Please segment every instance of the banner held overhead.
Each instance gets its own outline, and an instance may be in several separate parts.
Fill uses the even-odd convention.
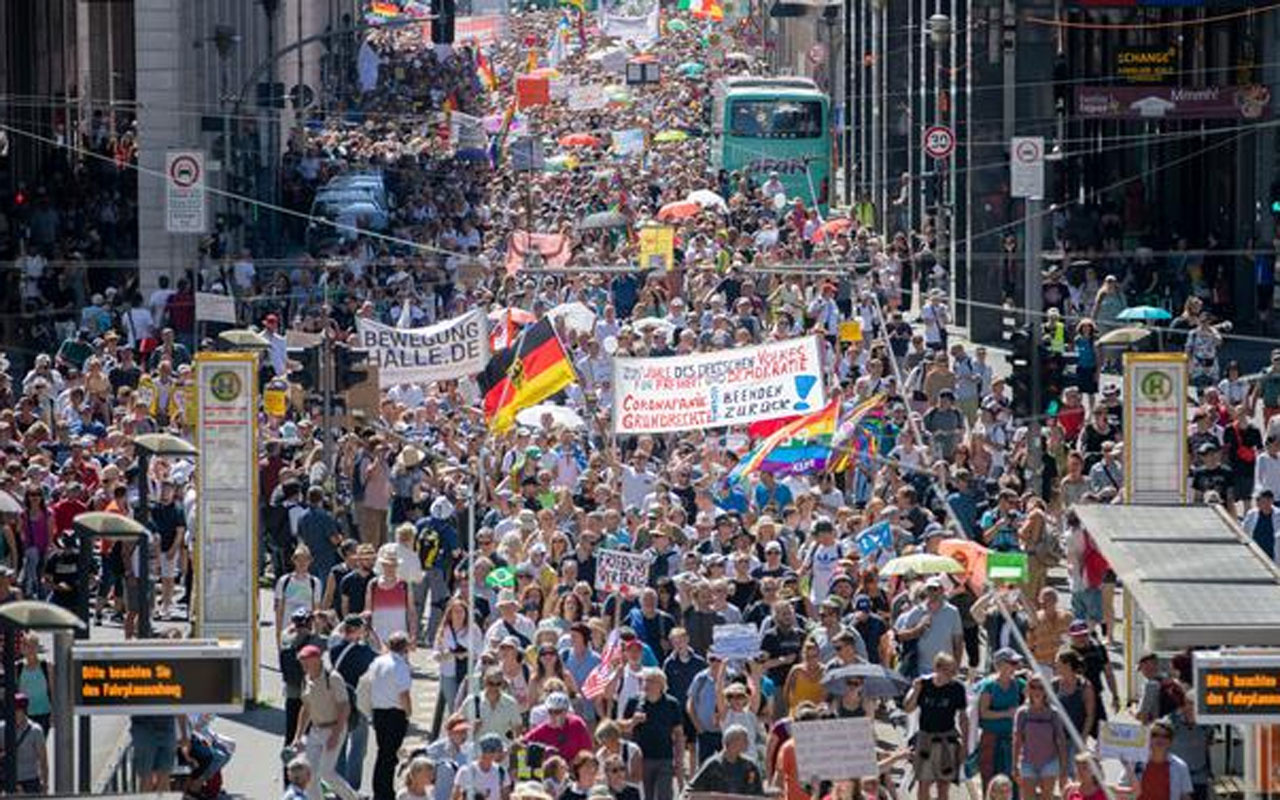
[[[400,329],[362,318],[357,319],[357,347],[368,351],[370,364],[377,367],[380,387],[384,388],[404,383],[421,383],[456,379],[477,374],[483,370],[489,359],[488,323],[482,310],[476,309],[462,316],[430,326],[410,329]]]

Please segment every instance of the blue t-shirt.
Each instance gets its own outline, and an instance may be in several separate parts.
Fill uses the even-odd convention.
[[[982,679],[977,688],[978,696],[985,694],[990,696],[990,710],[995,711],[1005,711],[1014,709],[1021,704],[1025,691],[1025,681],[1016,677],[1006,689],[993,677]],[[980,719],[980,729],[991,733],[1011,735],[1013,731],[1013,718],[992,719]]]
[[[792,492],[784,485],[776,482],[771,489],[763,484],[757,485],[754,491],[754,504],[756,508],[763,508],[771,503],[780,511],[793,502]]]

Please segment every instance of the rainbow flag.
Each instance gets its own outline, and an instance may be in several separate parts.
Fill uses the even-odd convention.
[[[485,56],[482,50],[477,48],[475,61],[477,74],[483,87],[488,91],[492,91],[496,89],[498,85],[498,81],[490,62]]]
[[[889,422],[887,415],[886,397],[880,393],[855,405],[841,421],[831,441],[832,450],[837,454],[833,468],[837,472],[847,469],[850,465],[853,456],[860,453],[873,456],[879,453],[880,441]]]
[[[753,473],[760,471],[783,475],[824,470],[832,453],[831,444],[837,426],[840,404],[838,396],[825,407],[811,414],[800,417],[771,434],[746,455],[728,476],[728,483],[733,484]]]
[[[376,16],[386,19],[395,18],[399,16],[401,12],[400,7],[393,2],[386,2],[383,0],[373,0],[371,7],[371,13]]]

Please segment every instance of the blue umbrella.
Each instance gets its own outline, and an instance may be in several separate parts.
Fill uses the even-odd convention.
[[[1172,319],[1172,315],[1166,310],[1158,307],[1148,306],[1144,306],[1146,305],[1127,308],[1118,315],[1118,319],[1128,321],[1167,321]]]

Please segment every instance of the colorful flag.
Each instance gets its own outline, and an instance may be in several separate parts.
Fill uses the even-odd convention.
[[[599,662],[589,673],[581,688],[583,696],[590,700],[595,700],[604,695],[617,671],[621,667],[623,653],[620,636],[616,636],[617,629],[610,633],[608,642]]]
[[[396,3],[383,0],[373,0],[371,7],[371,13],[376,16],[384,18],[394,18],[400,16],[401,10]]]
[[[576,380],[576,374],[557,336],[550,320],[545,318],[522,331],[514,346],[494,354],[486,368],[477,379],[482,392],[485,415],[491,427],[498,432],[506,431],[514,422],[516,413],[555,394]]]
[[[881,436],[888,421],[886,414],[886,399],[884,395],[878,394],[856,405],[840,423],[831,442],[832,449],[837,455],[833,463],[833,470],[839,472],[848,468],[854,455],[859,454],[874,456],[879,453]]]
[[[881,521],[861,531],[855,538],[860,553],[864,558],[878,551],[893,551],[893,537],[889,521]]]
[[[695,18],[708,19],[715,21],[722,21],[724,17],[723,4],[718,0],[680,0],[678,6],[679,10],[689,11]]]
[[[838,395],[823,409],[801,417],[773,433],[743,458],[728,476],[728,482],[733,485],[754,472],[762,471],[783,475],[824,470],[832,452],[831,444],[836,428],[840,405]]]
[[[477,49],[476,60],[476,71],[482,86],[488,91],[492,91],[496,89],[498,85],[497,77],[493,70],[492,65],[484,54],[482,50]]]

